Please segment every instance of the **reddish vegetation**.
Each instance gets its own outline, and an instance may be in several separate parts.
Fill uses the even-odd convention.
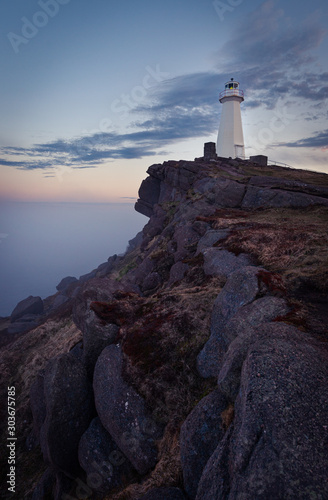
[[[120,326],[124,324],[133,318],[136,313],[136,309],[142,305],[142,300],[136,294],[126,293],[119,293],[114,296],[118,299],[111,302],[105,302],[95,301],[90,304],[90,307],[102,321],[109,323],[118,324],[116,325]]]
[[[307,325],[307,315],[308,311],[304,305],[300,303],[295,301],[291,301],[290,305],[292,308],[290,312],[283,316],[279,316],[274,319],[275,322],[282,322],[293,325],[304,331],[308,330]]]
[[[167,313],[165,314],[155,315],[153,316],[147,315],[143,321],[127,330],[122,344],[124,353],[128,356],[129,362],[133,365],[138,365],[143,371],[150,372],[163,365],[167,359],[167,353],[162,349],[160,344],[161,336],[161,329],[172,321],[173,317],[173,314]]]
[[[234,417],[234,404],[230,402],[226,409],[222,412],[221,417],[223,426],[225,430],[227,430],[233,421]]]
[[[328,236],[327,232],[328,208],[323,206],[313,206],[303,209],[284,208],[249,210],[244,217],[242,210],[231,209],[224,210],[224,218],[219,217],[213,224],[214,228],[227,227],[227,223],[232,230],[226,239],[219,244],[236,254],[245,253],[253,256],[257,263],[272,271],[281,275],[285,285],[290,290],[294,290],[305,283],[310,284],[318,289],[326,290],[328,286]]]
[[[260,282],[264,283],[271,293],[280,296],[285,296],[287,292],[286,288],[283,282],[282,278],[279,274],[266,271],[262,270],[260,270],[257,275],[259,279]]]

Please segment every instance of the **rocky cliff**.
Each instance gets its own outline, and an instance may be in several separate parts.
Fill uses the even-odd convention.
[[[136,210],[150,218],[142,232],[131,242],[125,255],[113,258],[79,280],[68,278],[59,285],[57,294],[38,305],[43,323],[1,349],[2,377],[17,390],[17,498],[48,499],[78,498],[159,500],[202,499],[323,499],[328,497],[328,388],[327,299],[328,277],[328,175],[273,166],[261,167],[248,161],[222,159],[207,161],[200,157],[193,162],[171,161],[149,167],[147,179],[141,184]],[[15,319],[25,314],[21,306],[15,313]]]

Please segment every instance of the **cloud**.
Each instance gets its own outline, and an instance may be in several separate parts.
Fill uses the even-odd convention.
[[[153,106],[146,108],[150,118],[133,122],[133,130],[120,134],[114,132],[98,133],[65,141],[61,139],[56,141],[40,144],[36,144],[30,148],[1,148],[2,155],[9,157],[0,159],[0,165],[9,166],[26,170],[55,168],[62,165],[72,168],[93,168],[108,160],[123,159],[133,159],[156,155],[161,148],[182,140],[211,134],[218,126],[218,113],[213,112],[215,94],[206,98],[208,102],[201,106],[197,105],[197,95],[202,87],[205,75],[193,75],[192,84],[189,83],[189,96],[182,98],[181,90],[187,85],[183,78],[179,79],[180,85],[170,84],[163,93],[156,97],[157,101]],[[145,108],[139,108],[134,110],[134,116],[145,115]],[[26,155],[28,161],[17,160],[9,158],[17,155]],[[210,75],[210,79],[213,85],[213,75]],[[167,94],[169,103],[165,104]]]
[[[223,46],[217,54],[222,57],[229,60],[232,67],[238,66],[243,71],[249,69],[262,68],[264,74],[268,75],[277,71],[297,69],[302,65],[313,61],[311,51],[320,45],[326,32],[321,26],[316,16],[307,19],[300,25],[287,17],[282,9],[276,7],[276,2],[269,0],[262,4],[252,13],[248,16],[243,18],[231,37]]]
[[[315,14],[300,24],[288,18],[282,9],[276,7],[276,1],[268,0],[262,4],[252,13],[241,21],[229,39],[216,54],[218,70],[228,71],[234,76],[236,74],[247,90],[247,99],[244,105],[251,107],[262,105],[270,109],[274,108],[279,98],[290,97],[296,97],[316,101],[328,98],[327,73],[308,71],[314,60],[313,51],[320,46],[326,34],[326,30],[321,26],[319,16]]]
[[[14,167],[18,169],[31,170],[40,169],[51,168],[52,166],[52,162],[50,163],[41,161],[41,162],[19,161],[10,160],[2,159],[0,157],[0,165],[5,166]],[[25,150],[25,155],[29,155],[30,150]]]
[[[0,164],[26,170],[45,169],[54,169],[60,165],[76,169],[95,168],[105,162],[121,159],[134,159],[155,155],[164,148],[179,141],[212,135],[218,128],[220,108],[218,98],[220,87],[231,77],[238,79],[246,91],[245,107],[274,109],[280,99],[313,103],[305,120],[314,120],[320,111],[313,109],[328,98],[328,72],[312,71],[313,50],[319,47],[326,33],[315,15],[299,24],[293,19],[289,19],[274,0],[267,0],[235,26],[229,38],[216,53],[216,70],[182,75],[164,81],[150,90],[148,104],[136,106],[131,112],[131,126],[124,134],[113,131],[92,134],[67,140],[60,139],[26,148],[3,148]],[[323,140],[324,132],[318,132],[317,136],[292,143],[300,147],[312,147],[313,141]]]
[[[316,132],[310,137],[301,139],[297,141],[286,143],[280,143],[279,146],[294,147],[309,147],[313,148],[324,149],[324,150],[328,149],[328,128],[324,131],[320,131]]]

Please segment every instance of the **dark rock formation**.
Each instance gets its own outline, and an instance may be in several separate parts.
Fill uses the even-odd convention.
[[[38,373],[38,374],[30,389],[30,404],[32,412],[33,418],[33,431],[36,443],[40,443],[40,431],[46,417],[46,407],[44,391],[44,371]]]
[[[153,207],[158,201],[160,193],[160,182],[157,178],[150,176],[143,181],[140,187],[139,192],[139,199],[135,205],[135,209],[139,212],[149,217],[153,214]]]
[[[72,348],[69,352],[69,354],[75,357],[81,361],[82,361],[83,355],[83,342],[81,341],[74,346]]]
[[[55,358],[50,361],[45,371],[44,382],[44,389],[46,412],[46,417],[41,430],[40,441],[45,461],[54,467],[75,475],[78,469],[77,452],[79,442],[82,435],[87,429],[93,415],[93,401],[91,387],[85,369],[80,361],[68,354]]]
[[[73,283],[75,283],[78,281],[76,277],[73,277],[70,276],[63,278],[60,282],[56,287],[57,290],[63,293],[64,292],[66,291],[69,286]]]
[[[244,208],[271,207],[305,207],[317,204],[328,206],[328,199],[302,193],[277,189],[264,188],[253,186],[249,186],[247,190],[241,206]]]
[[[14,309],[11,315],[11,322],[14,322],[26,315],[33,314],[38,315],[43,313],[43,302],[41,298],[37,297],[29,296],[29,297],[19,302]]]
[[[226,399],[219,390],[215,390],[203,399],[189,415],[181,427],[180,440],[182,469],[183,467],[184,486],[189,498],[195,499],[197,492],[198,484],[205,466],[207,462],[223,437],[225,432],[221,415],[226,408],[228,403]]]
[[[52,468],[48,468],[42,477],[37,486],[33,492],[31,500],[44,500],[53,498],[53,493],[56,481],[56,474]]]
[[[73,320],[77,327],[83,332],[85,328],[85,323],[88,322],[88,317],[91,313],[90,304],[96,301],[111,301],[115,292],[123,289],[127,292],[135,291],[134,286],[122,285],[118,282],[106,281],[104,287],[104,279],[92,279],[83,285],[78,294],[75,298],[73,310]]]
[[[238,338],[229,347],[241,361],[240,387],[235,404],[235,422],[210,459],[204,470],[197,493],[197,500],[211,500],[215,498],[249,498],[266,499],[323,498],[328,495],[328,484],[326,480],[328,433],[324,408],[328,400],[327,377],[328,355],[312,337],[299,331],[295,328],[281,323],[277,323],[263,326],[255,331],[253,337],[243,341]]]
[[[141,244],[143,240],[143,231],[140,231],[133,239],[129,240],[126,252],[127,253],[131,252],[141,245]]]
[[[250,266],[251,262],[250,258],[245,254],[241,254],[237,256],[230,252],[226,250],[218,248],[207,248],[202,251],[204,258],[204,271],[206,275],[222,276],[227,277],[236,271],[243,267]]]
[[[23,333],[28,331],[38,326],[40,317],[38,315],[34,314],[26,314],[14,322],[9,325],[7,330],[9,334]]]
[[[96,277],[97,271],[98,270],[94,270],[90,272],[79,277],[79,281],[82,283],[84,283]]]
[[[99,319],[93,311],[89,309],[89,310],[85,317],[83,325],[83,362],[90,377],[92,377],[95,365],[98,358],[105,347],[113,343],[117,340],[119,330],[118,326],[110,323],[106,324]]]
[[[144,495],[137,500],[185,500],[185,497],[180,489],[176,488],[155,488]]]
[[[285,190],[289,192],[297,192],[305,194],[309,194],[324,198],[328,198],[328,188],[324,186],[307,184],[307,183],[297,179],[287,179],[280,177],[271,177],[258,175],[250,178],[249,183],[253,186],[257,186],[268,189],[272,189],[273,188],[281,190]]]
[[[97,411],[102,424],[113,438],[121,450],[140,474],[145,474],[156,464],[157,454],[155,439],[160,437],[161,433],[155,422],[150,417],[147,411],[143,400],[132,387],[128,386],[122,379],[122,353],[120,347],[112,345],[104,349],[96,364],[93,384]]]
[[[224,229],[220,230],[209,230],[199,239],[197,247],[197,254],[198,254],[204,250],[211,247],[228,236],[229,232],[228,230]]]
[[[162,284],[162,280],[160,274],[157,272],[152,272],[151,274],[150,272],[142,282],[141,287],[142,292],[146,295],[148,295],[155,292],[160,286]]]
[[[271,296],[266,296],[256,300],[251,303],[240,308],[232,318],[232,319],[228,321],[222,330],[222,336],[223,340],[227,346],[238,336],[242,335],[247,335],[247,332],[260,324],[275,320],[275,318],[285,316],[290,309],[284,299]]]
[[[13,316],[10,328],[18,329],[42,322],[42,327],[21,336],[11,351],[6,349],[0,355],[1,374],[10,375],[9,385],[20,387],[20,413],[26,399],[21,377],[34,380],[30,393],[34,438],[28,412],[21,414],[21,421],[26,418],[29,452],[19,450],[21,463],[32,463],[27,472],[20,470],[26,482],[17,494],[20,499],[37,484],[34,499],[93,498],[101,500],[119,493],[120,497],[143,500],[220,499],[323,499],[327,497],[327,422],[328,414],[326,330],[307,306],[309,282],[321,297],[328,284],[326,277],[326,235],[324,224],[327,219],[328,183],[326,175],[217,157],[210,146],[205,156],[194,161],[170,161],[148,167],[149,176],[141,185],[136,209],[150,218],[144,229],[131,241],[124,256],[114,255],[77,281],[70,277],[61,281],[57,295],[44,300],[44,311],[31,312],[23,305]],[[40,481],[32,466],[38,440],[49,468]],[[38,376],[36,365],[48,359],[50,349],[56,356]],[[327,318],[325,297],[315,313]],[[2,328],[6,336],[9,321],[3,321]],[[17,366],[17,375],[13,375],[12,366]]]
[[[220,207],[242,208],[267,207],[301,207],[310,206],[317,203],[328,206],[327,193],[327,188],[309,184],[305,182],[295,185],[295,181],[283,178],[283,182],[279,182],[279,177],[273,180],[264,175],[248,178],[243,171],[243,166],[248,166],[248,162],[240,160],[230,160],[228,165],[220,159],[212,164],[210,160],[202,163],[203,159],[199,162],[169,161],[162,164],[151,165],[148,170],[149,177],[142,183],[139,193],[139,198],[134,209],[145,215],[151,217],[157,203],[162,203],[182,200],[185,193],[192,187],[195,192],[205,196],[208,202]],[[209,165],[218,167],[218,176],[206,175],[209,170]],[[290,170],[282,167],[275,167],[278,175],[287,172],[290,178]],[[250,163],[251,167],[257,163]],[[231,177],[236,176],[236,181]]]
[[[195,191],[205,195],[208,199],[210,201],[220,207],[232,207],[230,208],[240,207],[245,193],[245,185],[230,179],[220,178],[216,179],[203,179],[195,183]]]
[[[64,304],[69,300],[68,297],[62,294],[58,294],[55,299],[52,305],[52,309],[55,309],[62,306]]]
[[[168,282],[168,286],[169,286],[177,282],[182,280],[189,268],[188,264],[179,261],[173,265],[170,270],[170,277]]]
[[[135,474],[131,465],[119,449],[111,437],[102,426],[99,418],[95,418],[91,423],[89,427],[80,440],[78,453],[79,459],[79,463],[86,473],[87,477],[87,484],[96,492],[106,494],[114,489],[121,488],[131,480]]]
[[[102,278],[108,275],[113,269],[118,261],[119,257],[115,254],[114,255],[108,258],[107,262],[104,263],[99,265],[95,271],[96,273],[96,277],[98,278]]]
[[[211,322],[210,338],[200,353],[197,358],[197,367],[200,375],[206,378],[212,376],[217,376],[222,359],[227,346],[223,337],[223,333],[226,323],[238,310],[242,306],[248,304],[254,300],[259,291],[259,286],[257,274],[259,268],[249,266],[233,273],[228,279],[223,289],[217,297],[212,311]]]

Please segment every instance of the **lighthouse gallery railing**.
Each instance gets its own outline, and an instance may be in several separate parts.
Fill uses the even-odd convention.
[[[219,95],[219,99],[223,98],[224,97],[235,96],[244,97],[244,93],[242,90],[238,89],[229,89],[222,91]]]

